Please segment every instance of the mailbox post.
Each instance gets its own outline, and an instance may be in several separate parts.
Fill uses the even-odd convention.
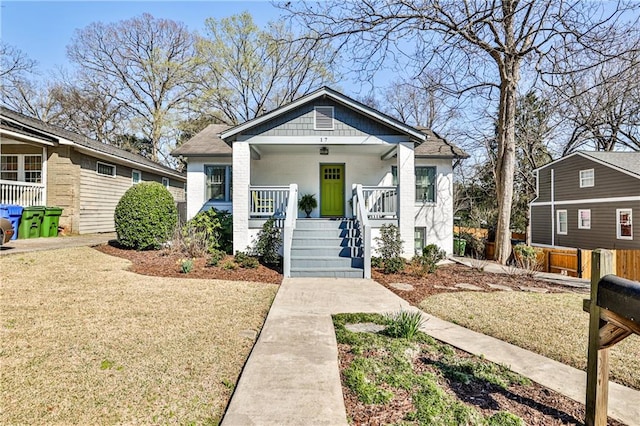
[[[640,283],[620,278],[613,275],[612,261],[613,255],[610,250],[598,249],[592,252],[592,267],[590,300],[585,300],[584,309],[590,313],[587,373],[586,404],[585,425],[590,426],[606,426],[608,409],[609,348],[621,341],[633,333],[640,335]]]

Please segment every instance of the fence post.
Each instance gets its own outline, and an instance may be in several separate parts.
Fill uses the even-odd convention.
[[[599,331],[605,322],[600,319],[600,309],[597,298],[599,281],[603,276],[613,273],[613,252],[603,249],[597,249],[592,252],[590,311],[587,374],[585,425],[590,426],[606,426],[607,422],[608,407],[609,349],[601,349]]]

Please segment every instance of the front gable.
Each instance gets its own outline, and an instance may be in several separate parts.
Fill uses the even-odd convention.
[[[219,136],[229,144],[236,140],[243,140],[259,138],[290,138],[313,137],[322,138],[339,137],[341,140],[326,140],[315,139],[316,143],[345,143],[345,139],[350,137],[359,138],[355,143],[362,143],[363,138],[370,136],[376,136],[383,140],[397,142],[401,141],[422,143],[428,137],[418,130],[330,89],[325,87],[282,107],[228,130]],[[329,130],[319,130],[316,125],[316,115],[314,110],[318,107],[331,107],[333,115],[333,127]],[[291,140],[286,143],[297,143]],[[281,144],[286,139],[280,139]]]
[[[382,136],[387,135],[402,136],[401,132],[396,129],[375,120],[330,99],[319,99],[304,104],[297,108],[277,116],[246,131],[242,134],[254,136],[347,136],[365,136],[369,135]],[[333,125],[331,130],[316,130],[316,107],[332,107],[333,117]]]

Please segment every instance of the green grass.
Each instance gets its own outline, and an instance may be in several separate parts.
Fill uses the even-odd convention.
[[[412,339],[390,336],[386,330],[376,334],[351,332],[345,328],[345,324],[370,322],[382,325],[389,325],[388,317],[376,314],[340,314],[333,317],[338,343],[349,345],[354,357],[349,366],[343,371],[344,385],[351,390],[363,404],[388,404],[399,390],[407,391],[412,395],[413,409],[406,413],[405,420],[421,425],[483,425],[506,426],[523,424],[519,418],[509,413],[496,413],[486,418],[477,410],[444,391],[442,384],[453,381],[464,383],[492,383],[504,388],[516,383],[526,385],[530,383],[527,379],[512,372],[506,368],[475,357],[459,357],[450,346],[441,344],[418,330]],[[427,371],[415,372],[413,362],[420,355],[435,361]]]
[[[439,294],[426,299],[418,306],[426,312],[468,328],[497,338],[582,370],[586,369],[589,315],[582,310],[582,301],[587,295],[570,293],[554,294],[541,294],[518,292],[503,292],[485,293],[461,292],[454,294]],[[637,358],[640,353],[640,336],[632,335],[610,349],[611,380],[636,389],[640,389],[640,372],[637,368]]]

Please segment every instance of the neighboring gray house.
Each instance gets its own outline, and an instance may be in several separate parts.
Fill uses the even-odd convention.
[[[185,174],[114,146],[98,142],[77,134],[0,106],[0,203],[20,205],[24,207],[40,205],[63,207],[60,225],[66,233],[77,234],[114,231],[114,215],[115,207],[123,193],[136,183],[144,181],[155,181],[163,184],[172,194],[176,202],[184,202],[186,179]]]
[[[451,254],[453,242],[453,166],[460,159],[469,156],[432,132],[407,125],[329,88],[325,87],[254,119],[231,128],[220,125],[211,125],[171,153],[186,159],[189,190],[187,196],[187,218],[212,207],[233,212],[234,250],[244,250],[252,244],[266,219],[274,216],[284,221],[284,275],[370,276],[370,255],[382,225],[392,223],[398,226],[404,245],[404,257],[410,257],[427,244],[435,243]],[[308,220],[297,208],[297,201],[302,194],[314,194],[319,204]]]
[[[613,249],[640,249],[640,152],[588,152],[584,151],[572,154],[550,163],[536,170],[537,178],[537,197],[530,204],[531,241],[532,245],[592,249],[600,248]]]

